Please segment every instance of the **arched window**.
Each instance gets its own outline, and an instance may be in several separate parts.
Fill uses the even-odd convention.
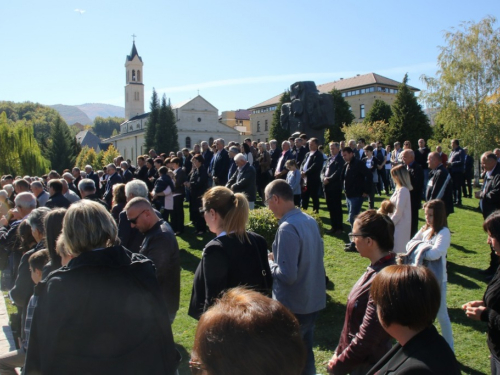
[[[140,82],[141,82],[141,73],[139,69],[137,72],[137,81]]]
[[[136,81],[136,75],[135,70],[132,70],[132,81]]]
[[[185,142],[185,147],[189,149],[191,148],[191,139],[190,137],[186,137]]]
[[[214,142],[214,139],[211,137],[210,136],[208,143],[209,143],[209,147],[213,147],[212,146]]]
[[[126,73],[126,83],[128,83],[129,79],[129,70],[127,70]]]

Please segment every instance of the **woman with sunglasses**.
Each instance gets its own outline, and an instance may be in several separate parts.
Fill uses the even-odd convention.
[[[210,231],[217,236],[204,247],[202,258],[195,273],[190,306],[188,314],[197,320],[204,313],[225,290],[242,285],[250,287],[269,296],[272,285],[272,277],[267,257],[267,245],[265,239],[261,236],[245,230],[249,213],[249,204],[244,194],[236,193],[225,187],[217,186],[207,191],[203,196],[202,201],[203,205],[200,210],[203,214]]]
[[[377,274],[386,267],[395,264],[395,255],[392,251],[394,244],[394,224],[388,216],[378,213],[374,210],[369,210],[360,214],[353,223],[353,232],[348,235],[361,256],[370,260],[370,264],[366,271],[356,283],[349,294],[346,306],[346,314],[343,328],[338,345],[327,367],[328,374],[344,374],[359,375],[364,374],[384,356],[391,349],[391,338],[381,325],[377,316],[376,308],[369,294],[372,281]]]

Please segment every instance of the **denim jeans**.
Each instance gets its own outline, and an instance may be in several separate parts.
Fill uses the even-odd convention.
[[[306,347],[307,358],[306,361],[306,365],[301,375],[316,375],[315,362],[313,348],[314,334],[315,322],[320,312],[316,312],[308,314],[294,314],[298,321],[300,326],[300,330],[302,338]]]
[[[442,335],[450,346],[453,352],[454,350],[454,344],[451,324],[450,319],[448,313],[446,301],[447,287],[447,282],[443,282],[441,286],[441,303],[438,311],[437,318],[441,328]]]
[[[360,213],[363,202],[363,197],[346,197],[346,199],[348,210],[348,219],[352,229],[353,224],[356,217],[359,213]]]
[[[490,357],[491,374],[494,375],[500,375],[500,360],[492,353]]]

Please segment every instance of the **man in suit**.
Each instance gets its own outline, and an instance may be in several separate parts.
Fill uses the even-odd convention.
[[[187,180],[187,176],[184,169],[181,165],[181,159],[175,157],[171,159],[171,164],[174,170],[173,172],[175,177],[174,180],[175,182],[173,194],[173,210],[171,218],[171,222],[172,228],[176,236],[181,235],[184,231],[184,212],[183,205],[185,193],[185,189],[184,184]]]
[[[424,174],[423,169],[420,164],[415,161],[415,153],[411,150],[404,150],[402,153],[402,160],[404,164],[405,164],[410,176],[410,180],[413,188],[410,192],[411,208],[411,238],[418,232],[418,221],[419,211],[421,207],[421,202],[424,178]]]
[[[342,187],[341,174],[345,162],[341,155],[339,142],[330,142],[329,146],[330,150],[330,156],[324,168],[323,188],[327,206],[330,215],[331,225],[331,229],[327,233],[338,235],[342,233],[343,218],[342,211]]]
[[[269,153],[271,157],[271,170],[273,174],[275,173],[279,158],[280,158],[282,150],[277,146],[277,142],[276,140],[272,140],[268,143],[270,144],[270,148]]]
[[[224,139],[221,138],[216,140],[217,153],[213,156],[212,177],[215,186],[225,186],[228,180],[228,176],[229,166],[230,162],[227,150],[226,151],[224,147],[225,143]]]
[[[496,210],[500,209],[500,163],[498,163],[496,155],[491,152],[485,152],[481,157],[481,163],[485,172],[482,190],[475,193],[475,197],[480,200],[480,206],[484,219],[485,219]],[[491,279],[497,270],[499,264],[499,260],[492,247],[491,249],[490,258],[490,266],[485,270],[481,272],[486,274],[487,279]]]
[[[256,172],[254,167],[250,165],[246,158],[242,153],[238,153],[234,158],[235,164],[237,165],[237,169],[231,177],[226,186],[226,187],[230,189],[235,193],[241,193],[245,194],[248,200],[250,209],[254,209],[256,197]]]
[[[292,158],[292,155],[290,150],[291,146],[289,141],[283,141],[282,146],[282,151],[277,163],[276,169],[274,175],[276,180],[277,179],[286,179],[286,178],[288,171],[285,166],[286,161],[291,158]]]
[[[464,170],[465,170],[463,149],[459,145],[459,139],[455,139],[451,141],[452,152],[449,154],[448,167],[452,179],[453,185],[453,203],[458,206],[462,206],[462,188],[464,177]]]
[[[192,167],[192,161],[191,163],[192,156],[189,152],[189,150],[188,148],[184,148],[183,150],[182,148],[183,160],[183,166],[187,175],[189,175],[191,171]]]
[[[468,153],[468,149],[466,146],[464,149],[463,147],[464,157],[464,166],[465,164],[464,173],[464,182],[462,186],[463,192],[463,196],[465,197],[472,198],[472,181],[474,174],[474,161],[473,157],[469,156]],[[467,189],[468,187],[468,191],[467,193]]]
[[[451,177],[442,162],[441,156],[436,152],[431,152],[428,157],[428,163],[430,171],[428,184],[426,188],[426,201],[429,201],[433,199],[441,199],[445,205],[447,216],[454,212],[452,193],[452,184]]]
[[[319,190],[321,187],[321,172],[323,168],[324,158],[322,152],[318,150],[319,143],[316,138],[310,138],[308,142],[310,151],[306,155],[300,169],[301,171],[301,176],[304,180],[306,185],[306,189],[302,194],[302,208],[307,211],[309,204],[309,197],[311,197],[313,202],[313,211],[317,213],[319,212]]]
[[[424,174],[424,183],[423,187],[422,196],[425,197],[425,188],[427,185],[428,180],[429,176],[429,170],[427,160],[428,162],[428,156],[431,151],[430,150],[426,145],[426,143],[424,139],[419,139],[418,142],[419,147],[416,153],[415,154],[415,158],[416,162],[420,164],[423,170]]]
[[[148,176],[148,168],[147,168],[145,159],[142,155],[137,158],[137,169],[135,174],[135,178],[144,182],[147,184],[149,183]]]
[[[52,209],[57,208],[67,208],[72,204],[68,199],[64,197],[63,193],[63,185],[61,181],[57,179],[53,179],[48,182],[48,189],[50,196],[45,206]]]
[[[303,139],[301,138],[296,138],[295,141],[295,145],[297,150],[296,155],[297,168],[300,169],[301,164],[302,164],[305,159],[307,153],[307,149],[303,143]]]
[[[361,160],[366,156],[364,152],[364,148],[366,145],[365,139],[363,138],[359,138],[357,142],[357,150],[355,153],[355,155],[356,159]]]
[[[123,172],[123,174],[122,179],[123,177],[123,183],[125,183],[125,184],[129,182],[133,179],[133,176],[129,168],[129,164],[125,161],[120,162],[120,166]]]
[[[107,165],[107,172],[109,176],[106,186],[105,193],[104,191],[103,199],[105,200],[109,207],[113,206],[112,205],[112,194],[113,186],[116,184],[124,182],[122,178],[117,172],[116,166],[112,163],[111,163]]]
[[[345,147],[342,151],[342,156],[345,162],[341,175],[347,203],[349,221],[352,229],[355,218],[360,213],[364,198],[368,197],[372,186],[373,177],[371,172],[361,160],[356,159],[355,154],[358,150],[353,150],[349,147]],[[345,251],[357,252],[354,242],[346,243]]]
[[[202,141],[204,142],[201,142],[201,153],[204,159],[204,163],[203,164],[207,171],[208,172],[213,156],[213,152],[210,149],[207,142],[206,141]]]
[[[95,185],[97,194],[99,194],[100,187],[100,183],[99,176],[93,171],[93,167],[90,165],[86,165],[85,167],[85,171],[87,175],[87,178],[93,180]]]
[[[231,148],[230,146],[228,153],[230,160],[230,165],[228,175],[228,181],[230,180],[233,175],[236,171],[238,167],[236,164],[234,159],[236,155],[240,153],[240,151],[236,146],[232,146]]]

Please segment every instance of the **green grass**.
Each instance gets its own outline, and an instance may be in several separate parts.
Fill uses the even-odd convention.
[[[463,199],[464,207],[456,209],[454,214],[449,217],[449,226],[452,233],[452,245],[448,253],[448,294],[447,301],[454,335],[456,355],[464,374],[489,374],[489,353],[486,343],[486,324],[467,319],[460,306],[467,301],[481,299],[487,285],[478,271],[487,267],[489,260],[489,248],[486,242],[486,236],[482,229],[482,215],[477,209],[478,200],[473,199]],[[327,288],[327,307],[321,313],[316,326],[315,339],[315,355],[318,374],[326,374],[325,366],[338,342],[344,319],[347,296],[352,287],[368,266],[369,261],[354,253],[344,253],[343,248],[348,239],[346,234],[340,238],[325,234],[325,266],[330,282]],[[191,225],[186,227],[185,234],[178,239],[181,256],[181,305],[172,328],[175,341],[183,357],[180,371],[181,375],[191,374],[187,364],[193,344],[197,321],[186,315],[191,295],[192,282],[204,245],[215,236],[210,233],[198,237],[193,234],[194,229]],[[327,229],[331,228],[324,200],[321,200],[320,215]],[[185,204],[186,222],[189,222],[189,212]],[[350,232],[350,228],[346,222],[344,228],[345,233]],[[386,197],[377,198],[376,207]],[[420,217],[422,226],[424,223],[422,210]],[[13,311],[8,302],[9,314]],[[344,205],[344,221],[347,217]],[[363,208],[367,209],[366,202]]]

